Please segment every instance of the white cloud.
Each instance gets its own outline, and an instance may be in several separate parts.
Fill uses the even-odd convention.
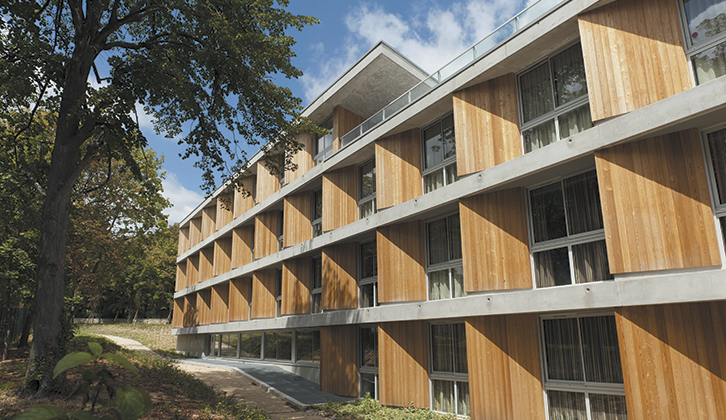
[[[169,224],[173,224],[179,222],[193,210],[195,209],[197,205],[203,201],[204,197],[200,194],[194,191],[189,190],[179,183],[177,176],[173,173],[167,171],[166,178],[162,182],[163,192],[161,194],[171,202],[172,207],[164,210],[164,214],[169,215],[168,220]]]
[[[138,116],[138,121],[139,127],[143,129],[145,128],[149,129],[153,129],[152,116],[144,111],[144,106],[137,102],[135,105],[136,107],[136,115],[132,117]]]

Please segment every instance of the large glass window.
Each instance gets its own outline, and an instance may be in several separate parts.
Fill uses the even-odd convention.
[[[292,332],[264,332],[264,359],[267,360],[292,361]]]
[[[332,133],[317,137],[315,143],[315,153],[314,160],[316,165],[323,162],[333,154],[333,136],[332,132],[333,128],[333,117],[332,115],[324,121],[319,127],[329,130]]]
[[[322,261],[321,257],[316,257],[318,258],[313,258],[312,267],[311,298],[311,313],[322,313],[321,299],[322,301]]]
[[[525,153],[532,151],[592,127],[592,123],[588,101],[586,80],[581,46],[579,43],[561,52],[519,76],[522,136]]]
[[[697,83],[703,83],[726,74],[726,0],[681,0],[681,12],[684,19],[689,56],[692,63]]]
[[[322,189],[313,192],[313,209],[312,232],[312,236],[315,237],[322,235],[322,207],[323,203],[322,196]]]
[[[429,222],[426,226],[427,262],[428,294],[429,299],[433,300],[465,296],[462,263],[462,252],[459,213]]]
[[[460,415],[470,415],[469,391],[468,382],[468,369],[466,345],[465,323],[455,324],[434,324],[430,325],[431,343],[431,357],[432,407],[435,411],[449,412]]]
[[[613,315],[605,316],[581,316],[546,318],[541,321],[545,368],[545,386],[549,415],[549,419],[593,419],[626,420],[627,416],[622,373],[615,320]]]
[[[583,283],[595,281],[612,279],[609,268],[605,244],[603,223],[596,172],[591,171],[544,186],[529,191],[532,248],[536,287],[545,287]]]
[[[710,173],[711,173],[713,197],[714,197],[715,213],[719,219],[722,231],[722,238],[726,239],[726,129],[723,128],[706,134]]]
[[[360,219],[370,216],[376,212],[376,175],[375,160],[374,159],[365,163],[359,167],[359,214]]]
[[[314,330],[312,331],[297,331],[295,335],[295,344],[296,362],[319,363],[320,361],[320,330]]]
[[[456,155],[454,125],[453,115],[449,115],[427,127],[422,130],[424,170],[423,172],[424,192],[427,193],[454,182],[458,180],[456,161]]]
[[[369,307],[378,306],[377,293],[377,243],[375,239],[374,241],[360,243],[360,270],[359,287],[360,291],[359,296],[360,301],[359,304],[360,307]]]
[[[240,357],[244,358],[261,359],[261,353],[262,333],[242,333],[240,336]]]
[[[378,335],[377,326],[365,326],[360,328],[360,354],[359,371],[360,375],[359,390],[359,396],[364,397],[367,393],[371,398],[378,399]]]

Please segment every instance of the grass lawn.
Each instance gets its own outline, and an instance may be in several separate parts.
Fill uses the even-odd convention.
[[[165,354],[170,351],[175,351],[176,347],[176,336],[171,335],[171,326],[167,324],[80,324],[74,324],[77,328],[77,334],[88,335],[114,335],[135,340],[156,351],[160,351]]]

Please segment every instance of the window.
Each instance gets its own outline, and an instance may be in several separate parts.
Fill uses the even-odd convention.
[[[292,332],[264,332],[264,359],[267,360],[292,361]]]
[[[431,358],[432,406],[433,410],[452,413],[459,415],[470,415],[470,411],[465,326],[462,322],[455,324],[430,324],[431,344]]]
[[[359,396],[363,397],[369,394],[371,398],[378,399],[378,333],[377,326],[365,326],[360,328],[360,356],[359,371],[360,375],[359,390]]]
[[[280,210],[278,217],[278,252],[282,250],[284,247],[284,211]]]
[[[313,192],[313,211],[312,230],[312,234],[313,238],[322,235],[322,189]]]
[[[592,127],[592,123],[587,93],[587,87],[581,46],[579,42],[519,76],[521,128],[525,154]]]
[[[605,244],[603,223],[596,172],[590,171],[541,187],[529,191],[532,251],[533,257],[536,287],[545,287],[583,283],[611,279]]]
[[[433,300],[465,296],[463,279],[462,252],[459,213],[427,223],[426,227],[427,259],[428,294],[429,300]]]
[[[240,336],[240,348],[239,357],[244,358],[261,359],[261,353],[262,333],[242,333]]]
[[[687,31],[686,40],[688,54],[692,64],[696,78],[696,82],[700,84],[716,78],[726,74],[726,0],[682,0],[680,4],[684,27]]]
[[[312,331],[297,331],[295,335],[295,352],[296,356],[295,358],[296,362],[320,363],[320,330],[314,330]]]
[[[712,196],[714,197],[715,213],[720,222],[722,233],[722,238],[726,239],[726,129],[721,129],[706,134],[708,159],[712,182]]]
[[[622,372],[615,319],[611,314],[607,316],[579,316],[547,318],[541,320],[545,371],[545,387],[549,419],[595,419],[626,420],[627,416]]]
[[[359,167],[359,218],[362,219],[376,213],[376,203],[375,199],[376,189],[376,182],[375,159],[372,159]]]
[[[331,116],[318,126],[332,132],[323,136],[318,136],[315,142],[315,157],[314,155],[315,166],[323,162],[333,154],[333,136],[332,131],[333,127],[333,116]]]
[[[372,241],[360,244],[360,265],[359,286],[360,290],[359,297],[359,308],[378,306],[377,293],[377,242],[374,240]]]
[[[453,115],[449,115],[427,127],[422,130],[424,170],[423,172],[424,192],[427,193],[454,182],[458,180],[456,161],[456,153]]]
[[[322,311],[321,303],[322,293],[322,261],[321,257],[316,257],[318,258],[313,258],[312,268],[313,272],[312,274],[311,295],[311,313],[321,313]]]
[[[282,270],[276,268],[276,316],[278,317],[282,316],[281,310],[282,300]]]

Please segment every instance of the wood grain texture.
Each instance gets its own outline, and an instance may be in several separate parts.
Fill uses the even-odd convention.
[[[235,278],[230,281],[229,286],[229,321],[245,321],[249,319],[249,312],[251,299],[250,292],[252,279],[248,277],[242,278]]]
[[[322,309],[326,310],[358,308],[357,262],[357,244],[353,243],[345,243],[323,248],[322,253]]]
[[[179,291],[185,289],[187,286],[186,270],[187,264],[187,260],[183,260],[183,261],[177,264],[176,278],[175,287],[175,291]]]
[[[198,315],[198,325],[207,325],[211,324],[211,287],[206,289],[200,290],[197,294],[196,304]]]
[[[345,325],[343,326],[321,327],[320,332],[320,390],[332,394],[353,397],[358,397],[358,327],[354,325]]]
[[[212,206],[204,208],[202,211],[202,233],[201,241],[207,238],[216,232],[216,205],[212,205]]]
[[[221,195],[217,198],[216,219],[215,226],[216,224],[216,230],[218,230],[230,223],[233,219],[234,213],[234,192],[228,192]]]
[[[461,176],[485,170],[522,155],[522,145],[519,127],[519,116],[516,78],[514,74],[511,73],[453,93],[453,102],[458,176]]]
[[[198,321],[197,302],[197,293],[192,293],[184,296],[184,314],[182,322],[183,327],[187,327],[199,325]]]
[[[298,178],[315,166],[313,158],[314,154],[314,136],[310,133],[302,133],[297,135],[296,136],[296,141],[302,145],[302,148],[292,156],[291,163],[297,166],[295,170],[285,170],[285,180],[287,184]]]
[[[309,258],[301,258],[283,261],[282,274],[282,315],[303,314],[309,314],[311,310],[310,283],[312,272],[312,260]]]
[[[237,218],[253,208],[255,204],[256,184],[256,176],[244,176],[241,181],[243,187],[234,191],[234,218]]]
[[[202,239],[202,216],[195,218],[191,219],[189,225],[190,229],[189,238],[189,248],[193,247],[199,243]]]
[[[257,271],[253,273],[252,299],[252,319],[267,318],[273,318],[276,314],[276,269],[266,269]]]
[[[174,299],[174,304],[172,322],[172,328],[181,328],[185,325],[183,324],[184,318],[185,300],[182,296],[181,298]]]
[[[322,198],[323,202],[322,217],[322,228],[325,232],[333,230],[347,225],[358,220],[358,204],[357,200],[358,190],[358,165],[351,165],[344,168],[324,173],[323,178]]]
[[[542,377],[538,336],[538,319],[536,314],[519,314],[481,317],[470,317],[466,319],[466,333],[471,413],[471,418],[510,420],[545,418]]]
[[[254,225],[248,225],[233,229],[232,234],[232,249],[231,268],[236,268],[252,262],[253,258],[252,251],[254,247]]]
[[[189,232],[190,228],[188,224],[185,226],[180,228],[179,230],[178,247],[178,251],[177,256],[181,255],[189,250]]]
[[[596,152],[596,163],[610,269],[612,273],[621,273],[720,265],[721,261],[702,152],[701,138],[698,130],[694,129],[621,145]]]
[[[333,127],[332,131],[333,137],[333,150],[336,151],[340,149],[341,145],[340,138],[359,125],[365,120],[356,114],[340,106],[335,106],[333,113]]]
[[[528,242],[526,197],[523,188],[515,188],[460,199],[460,211],[464,282],[466,292],[528,288],[532,288],[531,264]]]
[[[423,195],[422,177],[421,136],[418,128],[375,141],[376,183],[376,204],[378,209],[391,207]]]
[[[379,395],[380,403],[384,405],[407,407],[411,403],[418,408],[429,408],[430,391],[428,371],[429,361],[428,323],[424,321],[411,321],[405,322],[382,323],[378,325],[379,361]]]
[[[668,0],[630,0],[614,2],[578,16],[592,119],[596,121],[635,110],[669,97],[692,87],[687,60],[684,50],[677,2]]]
[[[211,279],[214,275],[214,246],[210,246],[202,249],[199,254],[199,283]]]
[[[382,303],[426,300],[427,290],[425,267],[425,252],[424,247],[425,239],[423,222],[419,221],[410,222],[382,227],[377,230],[378,285],[378,300]]]
[[[229,322],[229,300],[230,282],[223,282],[212,287],[211,296],[211,323],[225,323]]]
[[[272,211],[264,213],[258,214],[255,219],[254,238],[254,256],[255,260],[274,254],[278,251],[278,233],[279,211]]]
[[[190,287],[199,283],[199,253],[195,253],[187,258],[186,277],[186,287]]]
[[[307,192],[291,195],[284,198],[283,243],[284,247],[293,246],[312,239],[312,231],[311,220],[312,222],[313,193],[309,191]]]
[[[261,160],[256,163],[257,170],[256,177],[256,188],[255,199],[257,203],[260,203],[269,197],[280,189],[280,181],[278,175],[272,173],[263,160]]]
[[[726,301],[617,308],[616,315],[620,356],[622,362],[628,419],[634,420],[658,418],[688,420],[721,418],[726,411]]]
[[[214,242],[214,276],[218,276],[231,270],[232,244],[232,236],[219,239]]]

